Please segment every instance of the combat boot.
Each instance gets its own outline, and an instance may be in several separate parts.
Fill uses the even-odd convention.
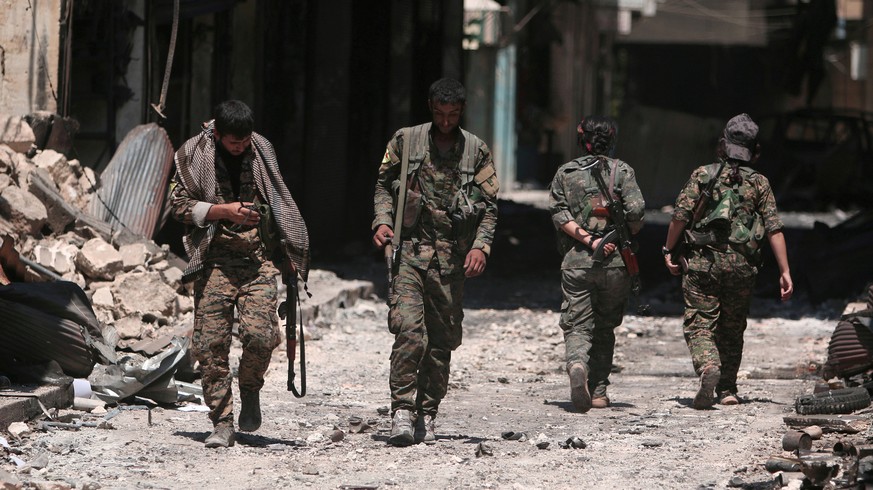
[[[411,411],[400,409],[394,412],[392,419],[392,426],[390,435],[388,439],[388,444],[396,446],[407,446],[414,443],[414,423]]]
[[[592,400],[591,407],[598,409],[606,408],[610,405],[610,400],[608,396],[604,395],[595,395]]]
[[[575,408],[582,413],[589,411],[592,406],[592,401],[588,386],[588,369],[583,363],[574,363],[568,368],[568,372],[570,380],[571,396],[571,400]]]
[[[707,366],[703,371],[700,377],[700,387],[693,400],[692,408],[699,409],[703,409],[712,407],[714,400],[714,391],[720,377],[720,369],[716,366]]]
[[[216,448],[223,447],[225,448],[233,446],[235,442],[235,434],[232,425],[224,423],[222,424],[216,425],[212,433],[205,439],[205,447],[210,448]]]
[[[436,443],[435,432],[435,426],[434,417],[430,415],[424,415],[423,417],[424,435],[421,441],[428,445]]]
[[[718,393],[718,397],[722,405],[736,405],[740,403],[737,394],[733,392],[725,390]]]
[[[248,391],[240,390],[241,404],[241,409],[238,421],[239,429],[246,432],[251,432],[255,431],[260,427],[262,420],[259,402],[259,391]]]

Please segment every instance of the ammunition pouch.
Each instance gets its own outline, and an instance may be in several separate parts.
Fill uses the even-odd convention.
[[[416,225],[420,216],[423,203],[423,198],[418,184],[417,173],[410,178],[406,194],[402,217],[402,225],[404,234],[408,234]],[[393,184],[393,188],[395,200],[399,194],[400,180],[395,180]]]
[[[687,230],[684,231],[685,241],[689,246],[702,247],[710,245],[715,245],[720,243],[714,231],[698,232]]]
[[[276,261],[280,261],[284,258],[281,252],[281,235],[274,218],[271,207],[265,203],[259,203],[257,197],[254,203],[250,208],[259,213],[260,219],[257,227],[259,236],[265,257],[270,260]]]
[[[453,234],[456,241],[458,250],[462,253],[468,252],[472,246],[477,234],[479,225],[485,213],[485,202],[476,202],[467,194],[469,193],[463,185],[453,198],[452,202],[449,208],[449,215],[452,225]],[[475,185],[469,184],[469,187],[476,189]]]

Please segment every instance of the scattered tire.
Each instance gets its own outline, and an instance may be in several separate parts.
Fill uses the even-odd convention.
[[[796,399],[795,408],[798,414],[802,415],[825,414],[848,414],[867,407],[871,404],[870,394],[865,387],[854,387],[827,391],[809,395],[802,395]]]

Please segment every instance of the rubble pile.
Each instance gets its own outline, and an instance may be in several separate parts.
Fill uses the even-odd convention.
[[[20,281],[31,282],[62,280],[75,283],[84,290],[102,327],[104,341],[118,349],[129,349],[132,345],[160,337],[167,325],[178,332],[180,325],[193,325],[193,300],[181,282],[184,261],[172,254],[166,245],[160,246],[150,239],[136,236],[123,229],[114,229],[88,216],[86,209],[95,198],[100,178],[93,170],[55,150],[37,147],[35,134],[24,118],[0,116],[5,122],[0,128],[0,235],[12,240],[21,259],[29,266]]]

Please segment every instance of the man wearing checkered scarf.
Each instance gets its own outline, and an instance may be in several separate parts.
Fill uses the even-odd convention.
[[[175,155],[176,172],[172,185],[172,215],[187,226],[183,243],[190,259],[182,280],[193,281],[195,312],[193,351],[200,365],[204,395],[215,430],[205,441],[207,447],[228,447],[234,444],[232,375],[228,364],[235,310],[238,314],[239,336],[243,349],[239,367],[239,386],[242,405],[238,422],[240,431],[256,431],[261,423],[259,394],[274,349],[281,341],[276,312],[277,294],[276,278],[281,272],[287,280],[307,279],[309,265],[309,242],[305,223],[281,176],[273,147],[264,137],[254,132],[252,110],[243,102],[232,100],[217,105],[213,120],[205,124],[201,133],[187,141]],[[267,220],[272,220],[276,226],[266,227]],[[274,231],[265,237],[267,229]]]

